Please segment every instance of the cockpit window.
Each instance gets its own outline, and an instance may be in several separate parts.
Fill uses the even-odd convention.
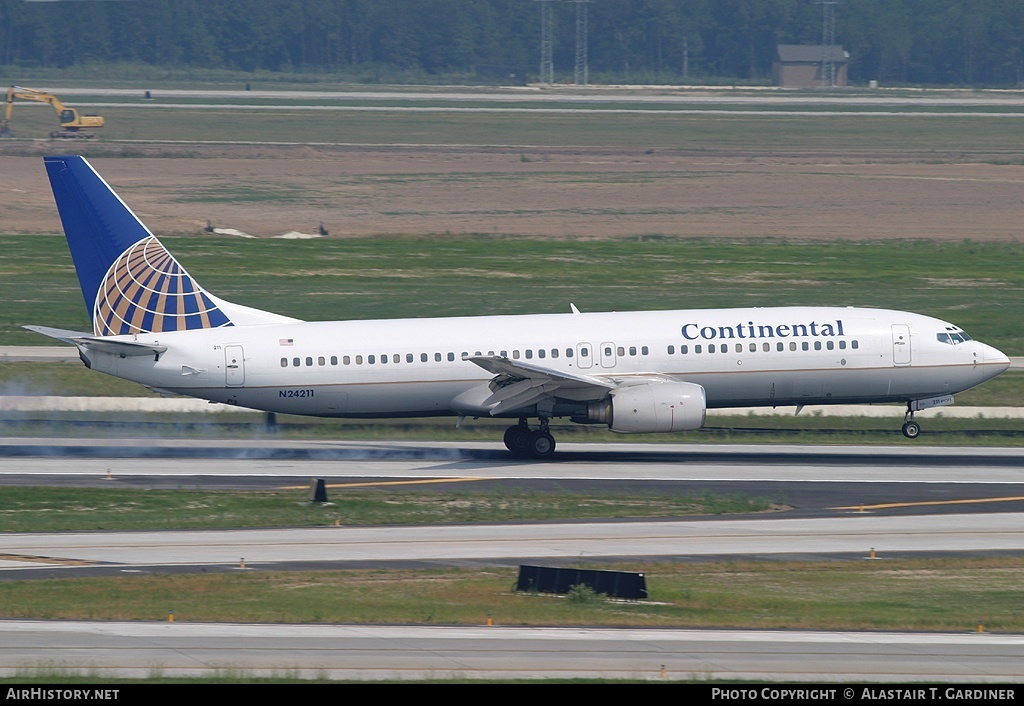
[[[940,333],[936,334],[936,337],[939,342],[947,344],[954,345],[973,340],[965,331],[957,331],[949,328],[949,333]]]

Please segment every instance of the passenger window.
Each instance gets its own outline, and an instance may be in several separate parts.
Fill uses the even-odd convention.
[[[420,361],[423,362],[428,362],[428,354],[424,353],[420,353]]]
[[[790,342],[789,347],[790,351],[795,351],[797,350],[797,346],[796,342]]]
[[[574,353],[573,349],[568,347],[565,351],[565,356],[568,358],[572,358]],[[585,356],[585,352],[584,350],[584,354]]]
[[[401,355],[399,354],[393,354],[392,361],[395,363],[400,363],[401,361]]]
[[[778,342],[777,345],[777,350],[778,352],[782,352],[785,350],[785,346],[783,342]]]
[[[708,352],[710,353],[714,353],[716,352],[716,348],[715,344],[709,344],[708,347]]]
[[[819,352],[822,348],[822,346],[821,341],[815,341],[814,344],[814,349]]]
[[[757,348],[757,347],[756,343],[750,343],[749,346],[749,351],[752,352],[756,352]]]
[[[855,340],[851,342],[851,348],[854,349],[858,349],[859,347],[859,341]]]
[[[551,350],[551,357],[554,358],[558,358],[559,356],[559,350],[556,348],[552,349]]]
[[[649,350],[648,346],[642,346],[641,350],[641,354],[645,356],[649,354]]]
[[[742,344],[738,343],[736,344],[735,345],[735,352],[739,353],[743,353],[743,349]]]
[[[675,350],[674,346],[670,344],[667,348],[667,353],[671,355],[672,354],[674,354]]]
[[[349,355],[345,355],[342,359],[343,365],[347,366],[351,364],[351,359]]]
[[[846,341],[844,340],[840,340],[839,343],[839,349],[841,350],[845,350],[846,348]]]
[[[307,366],[311,366],[313,365],[313,361],[312,357],[306,357],[305,361]]]
[[[441,362],[442,360],[442,354],[439,352],[435,352],[434,357],[435,362]]]
[[[680,348],[680,353],[686,355],[684,354],[688,354],[688,346],[686,345],[681,345]]]
[[[700,344],[696,344],[698,345],[695,345],[694,350],[696,354],[701,354],[702,352],[702,347]]]
[[[833,350],[835,347],[835,343],[830,340],[826,342],[826,348],[829,350]]]
[[[300,358],[296,357],[294,357],[292,363],[293,361],[293,366],[298,367],[301,363]]]
[[[448,352],[447,356],[447,360],[452,363],[455,359],[455,357],[454,352]]]
[[[546,357],[546,353],[545,349],[539,349],[538,352],[538,357],[542,359]]]
[[[355,361],[356,365],[361,365],[363,362],[363,358],[360,354],[355,356]]]
[[[368,355],[367,358],[367,363],[372,365],[376,363],[376,357],[373,355]]]
[[[620,345],[617,349],[617,355],[622,358],[625,354],[625,348]],[[636,355],[636,348],[631,346],[630,351],[630,355]]]
[[[287,358],[281,358],[281,367],[286,367],[288,366],[288,362]]]
[[[771,348],[770,343],[764,341],[763,346],[763,352],[770,352]]]
[[[387,364],[388,362],[388,355],[383,353],[380,357],[380,363],[383,364]]]
[[[809,350],[809,343],[805,341],[801,343],[801,348],[804,352]]]
[[[321,356],[319,357],[318,358],[318,366],[322,366],[326,365],[326,361],[325,357]]]
[[[332,356],[331,359],[331,365],[333,366],[337,366],[339,362],[339,360],[337,356]]]

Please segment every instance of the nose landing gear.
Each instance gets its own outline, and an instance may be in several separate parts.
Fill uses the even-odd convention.
[[[539,429],[534,430],[530,429],[526,418],[521,418],[518,424],[509,427],[504,434],[504,442],[506,446],[513,455],[520,458],[529,458],[537,460],[547,460],[554,454],[556,444],[553,437],[548,430],[549,419],[541,417]]]
[[[908,402],[908,409],[905,415],[905,421],[902,427],[902,432],[905,437],[910,439],[914,439],[918,437],[921,431],[920,425],[914,420],[914,412],[910,409],[910,405]]]

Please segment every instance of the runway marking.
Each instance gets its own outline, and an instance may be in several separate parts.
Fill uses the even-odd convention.
[[[828,508],[834,510],[867,510],[886,509],[906,507],[954,505],[1002,502],[1015,502],[1024,501],[1024,496],[1012,496],[1008,497],[983,498],[939,501],[925,501],[890,503],[884,503],[869,505],[860,505]]]
[[[384,481],[330,484],[326,484],[325,488],[344,488],[363,487],[386,486],[411,485],[466,482],[477,481],[494,480],[493,478],[479,477],[460,477],[456,478],[428,479],[401,481]],[[308,484],[297,486],[284,486],[280,488],[283,490],[293,490],[309,488]]]
[[[7,561],[46,564],[54,564],[66,566],[84,566],[96,564],[95,562],[80,560],[61,558],[30,555],[10,554],[0,554],[0,561]]]

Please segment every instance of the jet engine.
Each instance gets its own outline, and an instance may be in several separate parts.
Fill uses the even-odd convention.
[[[583,423],[605,423],[613,431],[623,433],[647,433],[695,430],[705,425],[706,397],[704,387],[694,383],[666,381],[624,386],[611,391],[610,397],[600,401],[587,403],[585,415],[573,415],[572,421]]]

